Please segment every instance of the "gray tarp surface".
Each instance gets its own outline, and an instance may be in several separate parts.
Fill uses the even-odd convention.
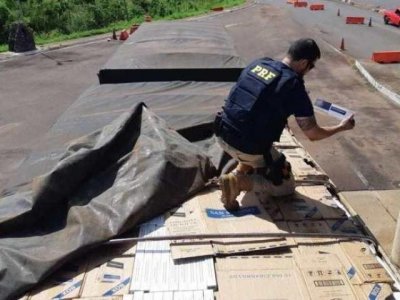
[[[129,111],[133,105],[143,102],[155,113],[166,120],[168,126],[176,130],[191,141],[197,141],[210,155],[213,159],[213,163],[220,169],[220,152],[213,147],[214,141],[212,137],[211,125],[215,115],[216,111],[220,110],[233,83],[215,82],[151,82],[147,83],[134,83],[99,85],[92,86],[77,99],[68,110],[63,113],[45,137],[40,142],[40,147],[25,160],[14,177],[9,180],[16,187],[8,187],[7,193],[17,189],[20,191],[24,189],[23,185],[29,184],[32,178],[48,172],[55,167],[71,141],[106,126],[122,113]]]
[[[125,42],[102,68],[99,74],[100,83],[112,83],[150,81],[170,81],[174,80],[195,81],[235,81],[245,64],[243,60],[238,56],[231,38],[221,24],[208,21],[175,21],[171,22],[165,22],[143,23],[135,33]]]
[[[146,23],[126,42],[119,49],[99,74],[100,82],[135,82],[130,84],[102,85],[92,87],[79,98],[59,119],[40,143],[40,147],[33,152],[10,181],[14,183],[16,187],[4,190],[0,202],[0,299],[13,299],[56,270],[64,263],[82,254],[87,250],[100,243],[123,233],[144,221],[180,204],[204,187],[205,183],[221,169],[225,160],[222,150],[216,145],[212,130],[212,122],[216,111],[220,108],[232,85],[229,81],[235,81],[244,65],[236,53],[231,40],[224,28],[220,25],[208,22],[190,21]],[[148,109],[142,106],[142,101],[148,105]]]
[[[56,166],[47,174],[34,179],[25,191],[15,193],[0,199],[0,299],[14,299],[60,266],[64,262],[82,253],[85,249],[122,233],[143,221],[160,214],[168,209],[178,205],[203,188],[208,179],[213,176],[215,171],[208,157],[202,148],[184,138],[148,109],[140,104],[123,113],[110,124],[101,129],[79,139],[70,145]]]

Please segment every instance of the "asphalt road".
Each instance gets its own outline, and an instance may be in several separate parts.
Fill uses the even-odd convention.
[[[341,54],[326,42],[326,34],[315,28],[307,19],[313,17],[309,11],[298,9],[293,12],[294,8],[276,1],[268,1],[269,3],[257,5],[251,8],[233,13],[222,15],[218,18],[226,27],[234,39],[239,54],[249,61],[257,57],[267,56],[279,59],[283,57],[290,42],[300,37],[308,36],[317,39],[322,51],[322,59],[317,63],[317,67],[306,77],[306,85],[312,99],[321,98],[326,99],[348,108],[356,112],[356,128],[352,131],[344,132],[320,142],[309,142],[299,130],[292,118],[289,122],[297,137],[308,151],[328,174],[339,190],[396,189],[400,188],[400,141],[399,137],[400,127],[400,109],[383,97],[367,84],[363,78],[355,71],[349,63],[348,57]],[[317,118],[321,125],[334,125],[337,121],[318,114]],[[358,30],[351,34],[356,27],[350,26],[345,30],[354,37],[359,36]],[[374,48],[375,39],[363,42]],[[382,39],[389,44],[392,38],[390,34]],[[332,22],[331,18],[338,18],[334,15],[326,18],[326,22]],[[301,19],[296,13],[309,15]]]
[[[78,97],[86,89],[91,85],[97,83],[97,73],[100,68],[109,58],[119,45],[116,41],[108,42],[103,38],[101,40],[34,55],[17,57],[0,62],[0,195],[2,189],[13,185],[8,180],[10,176],[23,162],[58,118]]]
[[[323,58],[305,80],[312,99],[319,97],[327,99],[356,111],[357,127],[351,132],[345,132],[321,142],[309,143],[291,119],[290,123],[297,136],[306,148],[328,174],[340,190],[391,189],[400,188],[400,140],[398,136],[400,129],[400,110],[372,89],[349,64],[348,59],[333,49],[332,45],[338,47],[343,34],[349,34],[345,36],[348,55],[365,57],[375,47],[383,43],[387,45],[399,45],[398,28],[393,28],[343,25],[343,17],[336,17],[336,8],[340,3],[327,2],[327,10],[322,13],[312,12],[307,9],[295,9],[280,1],[262,1],[264,4],[257,4],[245,9],[205,17],[222,23],[231,35],[239,54],[248,61],[263,56],[268,56],[279,59],[283,57],[290,42],[300,37],[309,36],[317,39],[323,53]],[[67,48],[36,55],[23,57],[0,63],[0,187],[8,187],[13,184],[7,179],[22,163],[57,119],[79,96],[89,86],[97,83],[97,71],[109,58],[119,45],[115,42],[106,42],[104,39],[94,43]],[[318,115],[320,123],[326,125],[335,123],[334,120]],[[341,16],[356,8],[344,5],[341,11]],[[326,24],[327,28],[318,26],[322,23]],[[362,11],[366,14],[374,12]]]
[[[332,45],[339,48],[343,37],[347,54],[358,59],[367,59],[371,58],[373,52],[381,51],[400,50],[400,28],[393,26],[384,24],[382,15],[377,12],[356,7],[341,2],[322,0],[318,2],[325,4],[325,10],[321,11],[312,11],[307,8],[296,8],[282,1],[268,0],[261,0],[260,3],[268,4],[272,4],[288,11],[290,18],[301,25],[313,29],[318,36]],[[346,24],[345,19],[350,16],[359,17],[365,17],[365,25]],[[368,26],[371,17],[371,26]],[[339,10],[340,16],[337,16]]]
[[[388,9],[392,9],[397,7],[400,6],[400,4],[398,0],[352,0],[353,3],[358,6],[371,9],[378,8]]]

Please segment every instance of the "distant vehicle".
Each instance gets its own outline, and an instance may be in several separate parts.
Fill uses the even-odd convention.
[[[400,7],[399,7],[394,10],[385,10],[384,13],[384,23],[387,24],[392,24],[398,26],[400,26]]]

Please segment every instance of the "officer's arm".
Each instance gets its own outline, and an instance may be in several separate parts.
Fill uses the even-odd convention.
[[[333,135],[339,132],[352,129],[355,124],[354,117],[352,116],[344,120],[339,124],[335,126],[330,126],[322,127],[318,125],[314,115],[310,117],[296,117],[297,124],[302,130],[309,140],[314,141],[324,139]]]

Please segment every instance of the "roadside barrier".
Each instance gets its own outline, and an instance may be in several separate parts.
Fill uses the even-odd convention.
[[[346,24],[364,24],[364,17],[346,17]]]
[[[372,60],[379,63],[399,63],[400,61],[400,51],[385,51],[381,52],[373,52],[372,56]]]
[[[293,3],[294,7],[307,7],[308,3],[303,1],[297,1]]]
[[[324,4],[311,4],[309,8],[311,9],[309,10],[324,10]]]
[[[222,7],[215,7],[210,10],[214,11],[222,11],[225,9]]]
[[[129,38],[129,34],[127,30],[122,30],[124,31],[121,31],[119,38],[119,40],[125,41],[126,40]]]
[[[129,34],[132,34],[138,29],[140,25],[137,24],[133,24],[130,28]]]

